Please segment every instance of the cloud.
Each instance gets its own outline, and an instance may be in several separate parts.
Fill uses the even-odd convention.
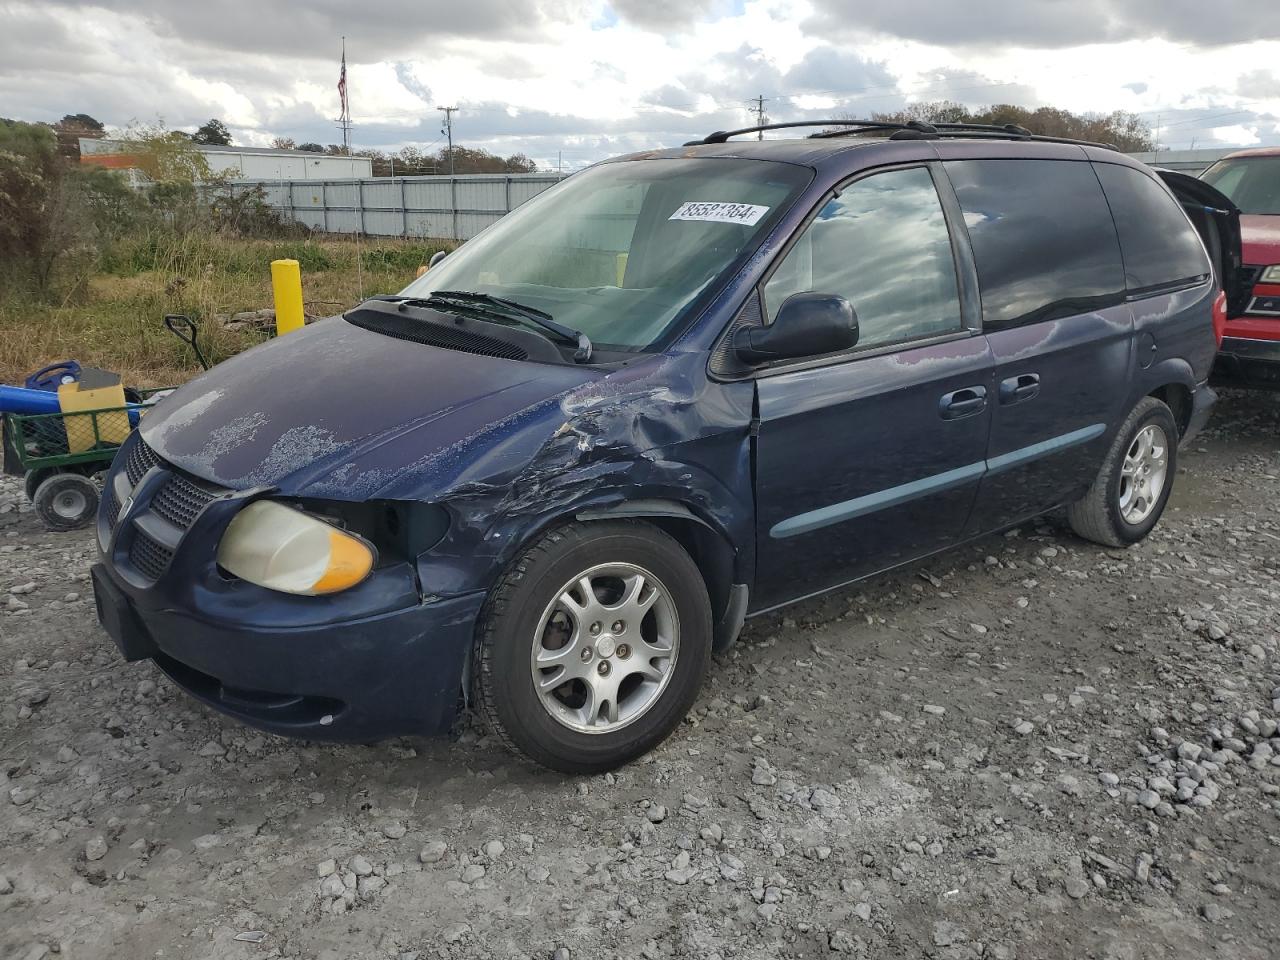
[[[809,51],[802,61],[787,71],[783,79],[785,89],[801,93],[832,90],[845,93],[870,89],[884,90],[896,87],[895,79],[883,63],[865,59],[850,51],[822,45]]]
[[[1051,48],[1157,37],[1200,46],[1280,38],[1280,19],[1260,15],[1256,0],[1217,0],[1211,6],[1197,0],[1164,0],[1158,4],[1147,0],[966,0],[962,3],[936,0],[813,0],[815,13],[804,25],[809,34],[826,38],[872,32],[943,46],[1020,47]]]
[[[578,0],[411,0],[380,0],[375,9],[355,7],[347,0],[310,0],[299,4],[250,0],[46,0],[50,4],[76,10],[96,8],[143,19],[156,34],[199,46],[238,52],[255,52],[306,59],[336,60],[345,35],[349,59],[373,62],[416,52],[452,38],[490,38],[527,43],[539,38],[550,25],[572,21],[584,15],[585,3]]]
[[[709,13],[716,0],[612,0],[611,6],[621,20],[647,30],[666,32],[688,26]]]
[[[1280,98],[1280,74],[1268,69],[1257,69],[1241,74],[1237,81],[1236,88],[1238,93],[1244,96],[1261,99]]]
[[[213,116],[227,122],[237,143],[264,145],[277,135],[329,144],[336,141],[338,39],[345,32],[356,147],[439,146],[439,104],[458,104],[454,133],[459,142],[503,153],[525,152],[541,163],[577,166],[618,152],[674,145],[718,129],[748,126],[755,117],[748,101],[763,94],[768,118],[777,122],[894,110],[910,100],[956,99],[971,105],[996,102],[1102,111],[1123,108],[1163,117],[1165,142],[1211,139],[1213,129],[1240,125],[1270,143],[1280,142],[1274,118],[1280,43],[1261,41],[1227,47],[1202,45],[1234,28],[1235,0],[1209,14],[1183,0],[1169,0],[1160,16],[1142,13],[1136,0],[1026,0],[1017,6],[986,0],[691,0],[387,0],[368,9],[335,0],[182,0],[0,0],[0,113],[20,119],[52,121],[67,113],[86,112],[115,128],[135,118],[189,130]],[[1197,19],[1205,21],[1203,37],[1182,44],[1151,38],[1176,34]],[[1072,43],[1132,35],[1138,39],[1105,47],[1075,47]],[[1249,37],[1275,30],[1253,16]],[[821,17],[833,18],[826,33],[812,32]]]

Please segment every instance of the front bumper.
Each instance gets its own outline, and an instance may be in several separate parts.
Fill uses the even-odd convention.
[[[245,723],[275,733],[315,739],[369,741],[405,734],[429,735],[446,732],[455,720],[483,591],[440,599],[422,597],[411,565],[403,563],[380,569],[357,587],[326,597],[293,597],[227,577],[216,566],[216,546],[230,518],[262,491],[211,490],[149,455],[135,434],[120,454],[107,479],[98,526],[100,555],[91,573],[100,620],[127,660],[153,659],[177,685],[201,701]]]
[[[1243,338],[1227,336],[1223,338],[1212,372],[1212,382],[1218,385],[1280,390],[1280,340]]]
[[[182,690],[211,707],[249,725],[277,734],[313,739],[368,742],[399,735],[432,735],[447,732],[454,722],[461,697],[463,672],[483,594],[462,597],[361,619],[297,627],[259,627],[248,622],[211,623],[185,612],[141,606],[103,563],[91,571],[101,619],[128,659],[152,659]]]

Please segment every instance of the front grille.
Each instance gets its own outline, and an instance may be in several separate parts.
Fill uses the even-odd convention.
[[[173,555],[172,551],[155,541],[139,529],[135,534],[129,553],[129,560],[131,565],[150,580],[156,580],[167,567],[172,559]]]
[[[112,486],[108,481],[103,488],[101,498],[101,505],[100,509],[105,512],[109,529],[114,530],[117,523],[119,508],[112,490]]]
[[[185,474],[162,460],[139,436],[130,445],[124,466],[130,496],[137,496],[138,484],[153,466],[163,471],[151,495],[138,500],[136,509],[131,510],[131,516],[149,516],[151,529],[160,535],[163,542],[150,535],[135,523],[121,535],[127,545],[129,565],[145,578],[154,581],[167,569],[174,557],[175,548],[165,544],[177,544],[199,515],[210,503],[227,492],[222,488]],[[125,491],[116,492],[110,477],[103,493],[103,509],[107,510],[107,522],[112,531],[118,526],[119,500]],[[155,527],[161,520],[170,530]]]
[[[221,489],[199,483],[177,473],[173,473],[169,480],[163,485],[151,503],[151,509],[166,520],[183,530],[187,530],[202,510],[222,493]]]
[[[139,436],[130,450],[126,463],[126,472],[130,487],[136,487],[138,483],[146,472],[158,463],[158,459],[153,451]]]

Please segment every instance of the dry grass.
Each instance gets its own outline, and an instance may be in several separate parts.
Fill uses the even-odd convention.
[[[156,386],[183,382],[200,370],[190,350],[162,326],[165,313],[184,313],[200,323],[202,349],[214,363],[261,341],[262,334],[226,331],[213,322],[214,315],[272,307],[270,262],[283,256],[300,260],[307,313],[321,316],[335,314],[370,295],[397,291],[414,278],[416,267],[437,250],[453,246],[447,242],[380,239],[326,238],[288,241],[235,239],[216,236],[151,234],[122,241],[99,260],[94,272],[60,302],[42,303],[20,298],[0,299],[0,383],[21,383],[27,374],[50,363],[68,358],[121,373],[127,385]]]

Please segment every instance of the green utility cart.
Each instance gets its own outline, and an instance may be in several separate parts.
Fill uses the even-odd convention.
[[[34,414],[4,413],[3,418],[3,467],[6,474],[24,477],[26,494],[45,526],[51,530],[65,531],[87,526],[93,522],[99,505],[101,474],[108,468],[127,435],[137,424],[149,404],[171,388],[128,391],[141,402],[106,409]]]

